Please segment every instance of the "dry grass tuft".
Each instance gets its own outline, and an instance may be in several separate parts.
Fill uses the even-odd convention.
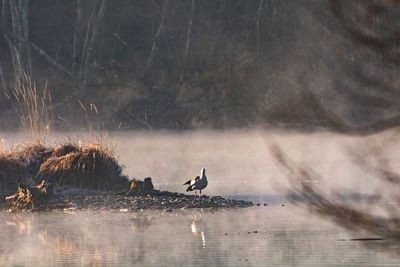
[[[102,146],[97,143],[92,143],[80,146],[70,144],[59,146],[54,150],[53,154],[47,161],[42,164],[36,177],[36,181],[48,180],[49,182],[63,186],[69,185],[79,187],[95,189],[116,190],[120,190],[128,185],[128,179],[122,175],[122,169],[116,160],[113,152],[107,147]]]
[[[72,152],[76,152],[78,151],[78,147],[76,145],[70,144],[66,144],[64,145],[60,145],[55,148],[53,154],[52,152],[52,157],[59,157],[64,156]]]
[[[22,161],[37,161],[41,163],[45,162],[52,154],[53,153],[53,149],[52,148],[48,148],[40,144],[34,143],[24,143],[26,144],[21,144],[13,147],[11,150],[6,152],[8,154],[13,157],[18,158]]]
[[[39,183],[43,180],[62,186],[68,185],[78,187],[94,189],[119,190],[128,187],[129,183],[127,177],[122,174],[122,168],[118,163],[112,149],[108,146],[93,142],[93,143],[77,145],[70,143],[58,146],[54,148],[48,148],[36,143],[24,144],[16,146],[9,150],[0,152],[0,191],[16,191],[20,182],[32,186]]]

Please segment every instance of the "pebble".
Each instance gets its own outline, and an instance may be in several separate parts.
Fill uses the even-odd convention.
[[[100,191],[91,192],[80,192],[76,194],[61,194],[56,196],[56,200],[52,199],[51,201],[43,203],[42,204],[41,210],[56,210],[62,208],[68,208],[73,207],[78,210],[89,209],[95,210],[94,209],[117,210],[121,212],[126,212],[134,210],[141,212],[146,209],[160,209],[169,212],[174,209],[207,208],[237,208],[253,206],[253,203],[248,201],[227,199],[219,196],[203,196],[200,198],[195,198],[191,195],[187,195],[180,193],[175,193],[163,191],[155,191],[156,194],[140,196],[122,196]],[[0,210],[5,210],[9,209],[9,206],[0,204]],[[69,202],[65,202],[67,198]],[[256,206],[260,206],[259,202]]]

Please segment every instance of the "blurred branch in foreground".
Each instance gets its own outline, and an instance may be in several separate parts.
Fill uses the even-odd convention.
[[[321,178],[310,168],[306,168],[295,163],[282,151],[278,145],[274,144],[269,147],[273,157],[281,168],[283,172],[290,182],[289,195],[294,203],[298,205],[305,205],[311,212],[324,217],[332,221],[338,225],[354,232],[366,234],[369,238],[361,238],[356,240],[364,240],[363,244],[374,249],[380,249],[397,253],[400,251],[400,211],[398,208],[399,201],[393,205],[384,198],[380,199],[373,198],[365,200],[368,207],[375,205],[381,208],[385,215],[376,215],[371,213],[369,207],[367,211],[362,211],[352,203],[330,199],[317,189],[309,182]],[[398,190],[400,185],[394,182],[393,186]],[[384,179],[386,177],[377,177]]]
[[[358,135],[367,135],[398,126],[400,121],[400,104],[399,100],[400,92],[399,68],[400,64],[399,50],[400,40],[399,36],[400,30],[400,1],[387,1],[383,0],[361,1],[327,0],[309,8],[318,25],[329,33],[329,42],[323,42],[322,48],[326,48],[320,57],[324,59],[320,67],[320,72],[325,74],[330,83],[326,86],[320,85],[314,86],[313,82],[318,71],[307,69],[298,76],[298,83],[303,90],[301,97],[306,106],[311,108],[319,119],[328,129],[342,133]],[[337,106],[331,103],[332,99],[326,96],[330,93],[339,99]],[[321,94],[321,87],[328,88]],[[316,44],[312,44],[315,49]]]

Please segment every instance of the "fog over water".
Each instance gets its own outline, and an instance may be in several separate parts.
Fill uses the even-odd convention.
[[[206,168],[209,185],[203,192],[208,195],[217,195],[230,196],[235,195],[250,196],[262,200],[281,195],[286,193],[287,179],[283,174],[272,157],[269,148],[271,144],[278,144],[285,153],[295,162],[302,166],[310,167],[319,174],[318,179],[311,182],[322,190],[329,192],[333,189],[343,192],[350,191],[366,194],[372,194],[383,185],[369,173],[355,164],[349,156],[348,150],[351,149],[363,154],[368,154],[371,145],[376,145],[385,150],[385,156],[390,157],[390,167],[395,171],[400,171],[399,156],[397,152],[400,148],[397,142],[385,143],[389,138],[393,138],[395,131],[390,131],[366,137],[358,137],[335,134],[327,132],[303,133],[256,130],[242,131],[197,131],[180,133],[170,132],[124,132],[94,133],[91,138],[87,133],[74,132],[64,133],[52,133],[49,143],[63,143],[70,140],[77,143],[98,138],[104,143],[114,148],[119,163],[125,166],[125,173],[131,178],[143,179],[151,176],[157,189],[184,192],[185,188],[182,184],[190,178],[199,174],[202,167]],[[25,133],[3,133],[0,137],[6,140],[5,147],[9,148],[12,144],[24,142],[26,138]]]
[[[341,266],[393,266],[400,262],[399,256],[372,251],[364,247],[362,243],[348,240],[360,236],[347,232],[331,223],[306,214],[301,209],[291,206],[272,205],[267,207],[257,207],[240,210],[222,210],[217,212],[193,210],[165,213],[161,211],[145,211],[137,213],[105,212],[61,212],[12,214],[0,213],[0,228],[2,240],[0,244],[0,264],[32,266],[33,264],[46,265],[127,265],[150,266],[174,266],[178,265],[191,266],[324,266],[328,265]]]
[[[371,237],[366,234],[349,232],[290,203],[286,198],[287,181],[269,151],[269,144],[276,143],[296,162],[304,166],[311,166],[319,175],[319,179],[311,182],[328,194],[332,191],[372,194],[389,192],[389,188],[374,178],[366,171],[352,163],[346,151],[350,148],[367,154],[370,144],[377,144],[386,148],[385,153],[390,156],[392,170],[399,170],[397,153],[399,146],[391,144],[386,146],[382,141],[394,135],[390,131],[367,137],[354,137],[322,132],[316,133],[285,133],[260,130],[251,131],[166,133],[145,133],[129,132],[109,133],[103,142],[114,145],[120,163],[125,165],[125,172],[131,177],[142,179],[151,176],[156,189],[184,192],[185,188],[182,183],[193,176],[199,175],[202,167],[206,168],[209,184],[203,193],[207,195],[219,195],[261,202],[261,207],[232,210],[181,210],[170,212],[152,210],[133,213],[118,211],[66,211],[44,213],[0,214],[0,265],[12,265],[19,264],[29,266],[35,263],[47,265],[70,264],[74,265],[133,264],[152,266],[181,264],[190,266],[199,265],[244,266],[292,265],[296,264],[307,266],[341,265],[350,266],[372,266],[395,265],[400,263],[399,256],[368,249],[359,242],[351,242],[350,238]],[[53,143],[67,140],[66,135],[77,143],[79,138],[89,139],[80,133],[57,134],[52,135]],[[23,134],[18,135],[6,133],[0,136],[7,140],[6,147],[25,138]]]
[[[183,192],[185,188],[181,184],[188,179],[199,174],[202,167],[206,168],[209,184],[204,193],[211,195],[244,195],[263,196],[284,194],[285,186],[287,181],[271,155],[269,148],[270,144],[278,144],[296,163],[313,168],[319,175],[321,179],[312,181],[323,190],[338,189],[354,190],[360,193],[368,194],[373,192],[379,184],[377,180],[352,162],[348,154],[347,149],[353,149],[361,153],[371,153],[367,150],[371,144],[379,145],[385,149],[385,155],[390,156],[392,170],[400,170],[398,153],[399,145],[394,142],[386,144],[382,141],[394,136],[395,132],[389,131],[367,137],[358,137],[335,134],[327,132],[305,133],[271,131],[259,130],[247,131],[197,131],[181,133],[167,132],[135,132],[101,133],[93,134],[92,138],[82,133],[52,133],[51,142],[60,143],[70,140],[77,143],[81,140],[89,140],[99,136],[103,143],[111,145],[115,149],[119,162],[125,166],[125,173],[130,177],[141,179],[152,176],[154,185],[159,189]],[[3,133],[3,137],[6,141],[6,147],[19,142],[26,140],[26,136],[22,133],[17,134]]]

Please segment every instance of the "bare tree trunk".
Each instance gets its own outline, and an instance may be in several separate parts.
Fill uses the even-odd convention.
[[[10,11],[12,24],[12,33],[15,35],[20,36],[26,40],[29,40],[28,9],[29,0],[19,0],[17,1],[13,0],[9,0]],[[23,42],[13,39],[15,49],[16,48],[15,52],[19,62],[21,72],[30,76],[32,71],[31,63],[32,61],[31,56],[30,49],[29,45]]]
[[[262,10],[262,6],[263,0],[259,0],[259,5],[257,14],[256,27],[256,33],[257,51],[257,58],[259,58],[260,48],[260,43],[259,39],[260,34],[259,30],[260,26],[260,21]]]
[[[7,18],[7,14],[6,10],[8,10],[7,5],[7,0],[3,0],[2,3],[2,17],[1,24],[2,22],[1,29],[3,32],[6,28]]]
[[[88,46],[89,38],[90,40],[91,28],[93,23],[93,19],[95,11],[95,8],[93,8],[87,24],[86,33],[82,49],[81,57],[80,62],[80,66],[79,75],[82,79],[85,74],[85,69],[87,69],[87,68],[84,64],[86,58]]]
[[[194,16],[195,4],[195,0],[192,0],[191,7],[191,13],[188,27],[187,29],[186,40],[184,54],[184,59],[186,59],[188,54],[190,43],[191,36],[192,30],[193,20]]]
[[[19,36],[26,40],[29,40],[29,24],[28,20],[29,0],[3,0],[2,11],[2,33],[9,46],[15,77],[17,80],[21,79],[26,75],[32,75],[32,60],[30,47],[29,43],[20,41],[18,38],[13,38],[13,36]],[[8,25],[10,21],[12,25]],[[12,36],[8,33],[10,32]]]
[[[76,22],[74,30],[73,41],[72,63],[71,73],[75,74],[76,70],[77,61],[78,47],[79,29],[81,22],[81,1],[79,0],[77,0],[76,13]]]
[[[82,85],[85,86],[87,80],[88,68],[90,57],[91,51],[93,48],[94,41],[97,33],[97,28],[99,24],[101,18],[104,13],[105,9],[105,4],[106,0],[101,0],[98,8],[96,8],[98,2],[95,3],[95,8],[93,9],[89,19],[88,25],[87,27],[85,39],[82,51],[80,70],[79,76],[82,78]]]
[[[213,28],[210,33],[211,34],[213,35],[213,38],[211,38],[209,53],[210,54],[208,54],[211,59],[214,58],[214,53],[216,45],[216,42],[219,40],[215,40],[220,36],[221,29],[222,27],[222,19],[221,18],[226,9],[226,0],[222,0],[218,9],[218,11],[216,21]]]
[[[29,4],[29,0],[20,0],[20,6],[21,28],[21,36],[27,40],[29,41],[29,23],[28,18]],[[32,61],[31,50],[29,44],[25,43],[21,44],[21,45],[24,56],[25,66],[26,70],[24,71],[28,74],[32,75]]]
[[[13,67],[15,78],[19,77],[20,72],[21,74],[20,68],[20,64],[18,64],[18,61],[14,51],[15,51],[14,44],[12,40],[6,32],[10,29],[8,29],[8,25],[10,14],[10,8],[8,2],[8,0],[3,0],[2,5],[2,33],[9,46],[10,49],[11,59]]]
[[[125,17],[126,10],[128,10],[128,6],[129,2],[126,2],[126,5],[122,14],[120,15],[117,28],[113,34],[118,43],[114,42],[113,43],[111,55],[111,61],[115,60],[114,59],[114,55],[117,47],[117,45],[123,44],[126,48],[128,45],[128,43],[121,38],[120,33],[121,26],[122,22]]]
[[[5,92],[6,92],[6,88],[7,88],[4,76],[3,67],[3,66],[0,61],[0,80],[2,88],[2,91]]]
[[[164,0],[164,2],[161,19],[160,20],[159,26],[156,32],[153,40],[151,49],[150,54],[147,61],[147,67],[149,68],[151,65],[154,55],[154,53],[156,46],[160,33],[164,26],[164,23],[167,11],[169,0]]]
[[[105,9],[105,1],[107,0],[101,0],[100,6],[95,18],[94,19],[92,27],[92,30],[88,44],[86,48],[86,55],[84,63],[84,71],[86,74],[87,70],[88,64],[90,57],[91,51],[93,47],[93,45],[97,32],[97,28],[100,20],[104,13]]]

